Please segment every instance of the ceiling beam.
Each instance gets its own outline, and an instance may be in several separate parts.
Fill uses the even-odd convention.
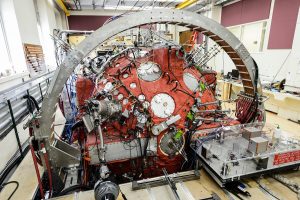
[[[70,12],[69,11],[66,7],[62,0],[55,0],[56,4],[62,9],[66,16],[70,16]]]

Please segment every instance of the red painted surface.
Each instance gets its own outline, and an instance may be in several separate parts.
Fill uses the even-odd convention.
[[[278,165],[282,164],[296,161],[300,160],[300,151],[298,150],[296,151],[288,152],[286,153],[276,154],[274,157],[273,165]]]
[[[221,24],[226,27],[252,22],[260,20],[268,19],[269,17],[270,10],[271,4],[271,0],[242,0],[240,1],[224,7],[222,9]]]
[[[73,15],[68,17],[69,29],[72,30],[80,30],[85,31],[96,30],[103,25],[106,21],[106,20],[110,18],[112,16],[83,16],[77,15],[79,16],[73,16]]]
[[[165,93],[171,95],[175,103],[175,111],[172,115],[180,115],[182,118],[173,124],[178,129],[185,130],[186,123],[190,123],[186,117],[194,102],[194,96],[200,97],[202,103],[215,101],[214,89],[216,84],[216,74],[214,71],[210,72],[200,72],[194,67],[184,68],[184,61],[180,52],[177,55],[177,49],[163,48],[152,49],[147,57],[137,58],[135,62],[131,62],[126,55],[118,57],[111,63],[111,67],[106,69],[104,74],[105,80],[119,84],[118,89],[118,94],[114,94],[111,98],[117,99],[119,94],[128,99],[128,103],[125,104],[121,101],[123,112],[125,109],[131,110],[133,106],[140,106],[135,103],[136,99],[129,96],[138,96],[141,94],[145,95],[146,101],[151,102],[151,100],[157,93]],[[146,178],[161,175],[161,169],[166,168],[169,173],[180,172],[183,159],[181,155],[166,155],[158,145],[157,150],[157,155],[147,157],[147,165],[143,169],[143,177],[137,178]],[[132,132],[137,126],[137,120],[133,113],[130,113],[129,117],[125,119],[125,123],[121,124],[116,121],[107,121],[102,123],[103,131],[103,140],[105,144],[128,141],[134,139]],[[110,161],[108,164],[110,170],[115,174],[121,176],[122,174],[129,173],[136,170],[135,174],[140,174],[141,165],[144,162],[142,158],[135,158],[131,160],[127,159]],[[139,64],[147,61],[150,60],[158,64],[164,72],[159,79],[153,82],[144,81],[138,78],[137,71]],[[79,78],[78,82],[81,87],[76,87],[77,91],[77,97],[85,100],[97,94],[97,89],[101,91],[105,87],[106,81],[99,81],[95,88],[93,93],[90,92],[92,87],[86,86],[89,81],[84,81]],[[188,89],[183,80],[183,72],[191,73],[197,80],[207,84],[205,91],[196,91],[196,93]],[[88,134],[84,140],[86,147],[86,164],[93,168],[88,161],[91,160],[89,148],[96,149],[95,144],[101,142],[96,140],[95,134]],[[205,121],[197,130],[221,127],[221,122]],[[151,108],[147,108],[153,124],[159,124],[167,119],[155,116]],[[222,125],[231,125],[240,123],[227,117],[221,117],[224,121]],[[140,133],[141,138],[149,137],[154,137],[148,129],[143,129]],[[157,135],[157,142],[159,145],[161,140],[168,131],[166,130]],[[217,105],[201,106],[199,109],[217,109]],[[210,118],[212,114],[199,114],[200,117],[206,117]],[[137,88],[131,88],[129,84],[136,83]],[[84,108],[79,111],[84,113]],[[122,76],[126,73],[128,77]],[[126,86],[126,90],[122,85]],[[179,81],[176,84],[175,80]]]
[[[77,101],[79,108],[80,108],[85,105],[85,100],[90,98],[94,90],[94,84],[92,80],[85,78],[81,76],[79,76],[76,81],[77,100]]]
[[[197,44],[202,44],[203,42],[203,34],[199,33],[197,39]]]
[[[294,36],[296,25],[297,18],[300,4],[300,0],[276,0],[275,2],[272,19],[270,34],[268,46],[268,49],[291,49],[292,47]]]

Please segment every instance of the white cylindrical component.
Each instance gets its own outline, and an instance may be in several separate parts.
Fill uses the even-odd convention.
[[[282,132],[281,131],[280,127],[278,126],[277,126],[274,131],[273,133],[272,142],[273,145],[278,143],[281,137]]]

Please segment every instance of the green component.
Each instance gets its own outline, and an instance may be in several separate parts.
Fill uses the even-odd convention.
[[[200,72],[202,72],[202,68],[200,66],[196,65],[195,68]]]
[[[193,120],[194,118],[194,116],[192,112],[190,112],[192,111],[188,112],[187,116],[186,116],[189,120]]]
[[[199,86],[199,87],[201,91],[201,92],[205,91],[206,87],[204,83],[200,81]]]
[[[183,131],[182,130],[178,130],[174,136],[174,137],[175,140],[179,140],[182,136],[183,135]]]

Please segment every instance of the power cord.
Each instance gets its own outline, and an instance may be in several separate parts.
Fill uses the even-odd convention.
[[[8,200],[12,199],[11,198],[17,190],[19,186],[19,182],[17,181],[11,181],[4,183],[1,185],[0,186],[0,191],[7,185],[15,183],[13,184],[16,184],[16,186],[14,190],[9,197]]]

